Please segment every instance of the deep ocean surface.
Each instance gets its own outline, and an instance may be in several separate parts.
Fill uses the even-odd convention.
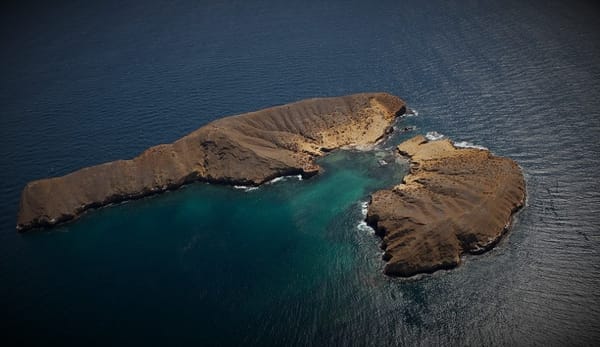
[[[333,345],[595,345],[600,341],[600,40],[599,10],[592,2],[494,1],[289,1],[153,1],[24,3],[2,4],[0,84],[0,329],[6,339],[32,344],[89,345]],[[21,234],[14,231],[20,191],[29,180],[65,174],[82,167],[135,156],[151,145],[170,142],[219,117],[312,97],[341,95],[366,91],[385,91],[402,97],[419,116],[402,119],[398,126],[417,126],[416,132],[395,137],[374,152],[337,152],[323,160],[324,174],[307,180],[288,178],[252,191],[196,183],[164,195],[97,210],[70,224],[46,231]],[[409,281],[384,277],[378,238],[360,223],[369,192],[398,182],[407,168],[387,156],[388,166],[378,166],[386,147],[415,134],[437,131],[457,141],[469,141],[516,160],[526,174],[528,201],[507,237],[492,252],[466,259],[462,267]]]

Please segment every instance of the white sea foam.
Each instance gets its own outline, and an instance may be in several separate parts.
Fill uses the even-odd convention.
[[[269,185],[272,184],[292,178],[294,178],[300,181],[302,180],[302,175],[298,175],[284,176],[280,176],[273,179],[265,183]],[[234,185],[233,188],[241,190],[243,190],[246,192],[248,192],[256,190],[260,188],[259,186],[252,186],[238,185]]]
[[[414,117],[419,115],[418,111],[414,109],[408,109],[404,116],[409,117]]]
[[[457,142],[454,142],[454,146],[456,147],[463,148],[471,148],[483,150],[487,150],[487,148],[479,145],[477,145],[467,141],[461,141]]]
[[[288,180],[286,179],[294,178],[300,181],[302,181],[302,175],[300,174],[296,175],[286,176],[280,176],[273,179],[265,183],[268,184],[273,184],[278,182]]]
[[[375,233],[374,229],[369,226],[364,219],[366,218],[368,210],[368,202],[365,201],[360,203],[362,219],[358,222],[357,227],[358,230],[362,232],[367,232],[365,233],[373,234]]]
[[[370,234],[374,234],[375,232],[373,228],[368,225],[365,221],[360,221],[357,226],[357,229],[361,232],[365,232]]]
[[[243,190],[246,192],[248,192],[253,191],[258,189],[260,187],[249,186],[237,185],[232,186],[236,189]]]
[[[278,182],[284,180],[285,176],[279,176],[281,177],[277,177],[267,182],[267,184],[273,184]]]
[[[366,201],[360,203],[361,209],[361,213],[363,218],[365,218],[367,216],[368,210],[368,202]]]
[[[488,150],[486,147],[474,144],[472,142],[464,141],[457,141],[452,143],[454,146],[460,148],[472,148],[482,150]],[[429,141],[436,141],[445,138],[445,135],[442,134],[436,131],[430,131],[432,132],[427,132],[425,136]]]
[[[435,131],[430,131],[432,132],[427,132],[425,137],[430,141],[436,141],[441,139],[445,137],[444,135]]]

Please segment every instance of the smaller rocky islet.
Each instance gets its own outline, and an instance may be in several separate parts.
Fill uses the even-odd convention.
[[[278,176],[300,174],[306,177],[317,174],[321,168],[313,160],[335,149],[373,145],[390,133],[395,119],[406,112],[406,105],[400,98],[386,93],[362,93],[340,97],[310,99],[249,113],[219,119],[170,144],[158,145],[129,160],[120,160],[82,169],[63,176],[32,181],[23,188],[17,220],[17,230],[24,231],[41,227],[48,227],[75,219],[90,209],[159,193],[196,181],[235,185],[259,185]],[[382,238],[383,259],[387,262],[383,270],[387,275],[407,277],[458,266],[464,253],[481,253],[493,247],[510,227],[513,213],[523,206],[525,198],[525,183],[521,170],[513,160],[492,155],[488,150],[455,147],[449,140],[430,141],[419,135],[397,146],[397,154],[410,159],[410,172],[399,185],[372,193],[366,220]]]
[[[430,141],[419,135],[400,144],[397,148],[398,154],[410,158],[410,171],[399,185],[373,193],[368,207],[367,222],[382,239],[383,258],[387,263],[383,270],[388,275],[408,277],[421,273],[430,273],[443,269],[450,269],[459,265],[463,254],[478,254],[493,248],[510,227],[513,214],[523,206],[526,195],[524,178],[520,167],[511,159],[493,155],[489,150],[472,148],[456,148],[449,139]]]

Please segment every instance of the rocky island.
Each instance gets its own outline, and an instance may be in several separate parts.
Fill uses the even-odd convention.
[[[405,103],[398,97],[384,93],[364,93],[340,97],[311,99],[230,117],[222,118],[206,125],[173,143],[152,147],[133,159],[115,161],[82,169],[64,176],[38,180],[28,183],[22,192],[17,221],[17,230],[24,231],[32,228],[50,226],[74,219],[87,210],[126,200],[139,198],[177,188],[190,182],[199,181],[237,185],[258,185],[279,176],[301,174],[308,177],[320,171],[313,159],[335,149],[348,146],[362,146],[375,143],[388,133],[395,118],[405,112]]]
[[[171,190],[195,181],[235,185],[259,185],[278,176],[301,174],[306,177],[318,173],[320,168],[313,160],[335,149],[368,146],[376,143],[392,131],[394,119],[406,112],[405,103],[398,97],[384,93],[365,93],[340,97],[311,99],[244,114],[222,118],[206,125],[173,143],[152,147],[131,160],[120,160],[82,169],[61,177],[42,179],[28,183],[22,192],[17,224],[18,231],[50,226],[74,219],[90,209]],[[430,141],[419,135],[399,145],[396,154],[410,158],[410,172],[399,185],[372,193],[366,219],[382,239],[386,274],[405,277],[452,268],[460,264],[462,254],[484,252],[495,245],[510,226],[513,213],[524,205],[525,185],[521,170],[512,159],[494,156],[487,150],[455,147],[449,140]]]
[[[512,159],[495,156],[487,150],[455,147],[449,140],[428,141],[425,137],[419,135],[399,145],[397,149],[399,154],[410,158],[410,171],[401,184],[389,189],[379,191],[372,194],[367,213],[367,221],[383,239],[381,247],[385,251],[383,258],[387,263],[383,271],[389,275],[407,277],[422,273],[431,273],[437,270],[454,268],[460,264],[462,255],[468,253],[475,254],[487,251],[497,243],[510,226],[513,213],[523,206],[525,198],[525,184],[523,175],[518,165]]]

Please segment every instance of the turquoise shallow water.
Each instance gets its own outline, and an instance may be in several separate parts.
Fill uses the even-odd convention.
[[[151,338],[166,344],[174,338],[189,342],[237,344],[242,343],[281,343],[310,342],[306,328],[321,334],[341,321],[357,295],[379,280],[382,263],[378,259],[378,239],[368,227],[358,225],[364,219],[363,204],[368,198],[368,193],[400,181],[406,169],[406,162],[397,160],[389,150],[337,151],[320,160],[324,173],[307,181],[295,176],[286,177],[255,189],[247,189],[198,183],[163,195],[101,209],[87,214],[77,221],[48,231],[29,235],[26,252],[31,256],[32,271],[44,274],[44,280],[32,277],[21,284],[16,296],[28,301],[25,310],[37,313],[30,321],[45,341],[61,341],[68,336],[77,336],[82,341],[109,344],[116,335],[130,342]],[[60,320],[66,331],[40,322]],[[353,290],[350,296],[336,288],[341,283]],[[364,262],[365,257],[371,259],[368,267]],[[381,166],[382,159],[390,163]]]
[[[600,33],[597,3],[590,1],[367,1],[178,0],[63,2],[22,1],[9,3],[0,12],[0,305],[0,331],[9,339],[58,345],[156,344],[340,346],[431,345],[597,345],[600,340],[600,104]],[[490,253],[467,259],[462,267],[411,282],[383,277],[378,238],[357,228],[362,202],[373,187],[386,185],[392,175],[359,154],[347,161],[329,158],[323,176],[301,182],[291,179],[250,192],[230,188],[193,185],[172,193],[90,213],[77,222],[48,232],[19,234],[14,230],[20,191],[27,181],[67,173],[82,167],[135,156],[152,145],[171,142],[217,118],[311,97],[334,96],[369,91],[385,91],[402,97],[420,116],[405,119],[399,126],[414,125],[420,134],[435,130],[457,141],[469,141],[516,160],[526,173],[528,201],[508,236]]]

